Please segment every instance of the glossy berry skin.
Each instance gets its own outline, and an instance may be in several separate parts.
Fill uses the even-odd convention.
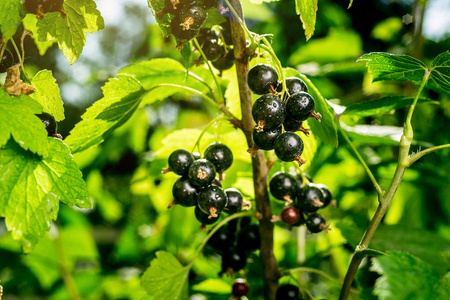
[[[48,136],[54,136],[57,132],[57,124],[53,116],[47,113],[41,113],[43,114],[39,114],[35,115],[38,116],[41,120],[45,127],[48,133]]]
[[[292,225],[292,226],[297,227],[302,225],[305,224],[306,221],[303,213],[302,210],[301,210],[297,207],[296,207],[299,213],[299,218],[297,222],[293,224]]]
[[[306,225],[309,231],[313,232],[311,233],[316,233],[320,232],[327,227],[326,226],[325,220],[322,215],[321,215],[317,213],[313,213],[315,214],[310,214],[306,220]]]
[[[293,119],[289,116],[286,116],[286,117],[283,123],[284,130],[287,131],[295,132],[300,130],[300,128],[302,125],[302,121],[298,121]]]
[[[6,72],[8,68],[9,68],[13,65],[14,61],[13,56],[6,48],[1,59],[0,64],[0,73],[2,73]]]
[[[280,172],[275,173],[270,180],[269,184],[270,192],[276,199],[281,200],[286,200],[287,195],[291,200],[294,200],[298,192],[299,188],[296,179],[291,175],[282,171],[278,171]]]
[[[232,248],[227,251],[225,251],[222,257],[222,272],[227,272],[228,269],[232,269],[233,272],[236,272],[244,268],[246,264],[246,260],[247,258],[245,252],[239,249],[235,248]]]
[[[216,250],[220,251],[221,252],[225,251],[233,247],[234,241],[234,233],[230,233],[228,229],[226,227],[222,227],[216,232],[215,232],[208,242],[209,245]]]
[[[197,160],[201,158],[201,156],[199,152],[192,152],[192,157],[193,155],[194,160]]]
[[[304,121],[308,119],[315,110],[315,104],[314,100],[311,95],[305,92],[300,92],[291,95],[288,99],[286,105],[286,113],[293,119],[299,121]]]
[[[205,159],[199,159],[194,161],[189,168],[188,175],[190,181],[193,185],[197,187],[201,187],[209,185],[214,181],[216,171],[214,165],[209,161]]]
[[[300,219],[300,213],[296,207],[292,206],[287,206],[285,207],[284,207],[280,215],[282,221],[287,224],[292,225],[297,223]]]
[[[299,206],[303,211],[308,212],[316,212],[318,209],[323,207],[324,203],[324,199],[322,191],[314,184],[309,184],[302,189],[298,196],[298,198],[297,202]]]
[[[247,281],[241,278],[238,278],[234,280],[232,284],[232,292],[233,296],[238,297],[238,298],[241,297],[247,296],[249,292],[249,285]]]
[[[215,170],[219,173],[221,173],[226,170],[230,167],[233,161],[233,155],[231,150],[225,145],[219,142],[217,142],[209,145],[205,151],[204,155],[205,159],[209,161],[215,166]]]
[[[172,189],[172,194],[174,198],[176,203],[182,206],[187,207],[193,206],[197,205],[198,190],[192,185],[187,177],[179,177],[175,182]]]
[[[302,139],[296,134],[291,132],[282,133],[276,140],[274,149],[276,156],[281,160],[287,162],[293,161],[300,157],[303,152],[303,147],[304,147]]]
[[[192,30],[199,29],[204,22],[207,16],[207,12],[200,6],[195,5],[182,9],[179,14],[179,17],[182,22],[180,25],[184,29],[182,30],[187,30],[191,29]]]
[[[322,192],[324,200],[323,201],[323,207],[325,207],[329,205],[332,199],[332,195],[329,189],[326,185],[322,184],[317,184],[316,187],[318,187]]]
[[[283,122],[286,116],[286,109],[284,103],[276,96],[268,94],[262,96],[255,101],[252,107],[252,115],[255,122],[259,125],[263,121],[262,128],[267,130],[272,129],[279,127]],[[258,127],[257,130],[261,130]]]
[[[202,50],[209,61],[214,62],[221,58],[224,54],[225,52],[224,45],[220,44],[218,39],[213,39],[209,40],[206,40],[201,46]]]
[[[225,190],[225,191],[227,198],[227,202],[225,207],[224,210],[225,213],[232,214],[236,213],[242,210],[243,202],[244,201],[242,193],[238,190],[234,188],[229,188]]]
[[[199,30],[190,29],[188,30],[182,30],[184,29],[180,26],[181,22],[179,16],[175,16],[172,20],[171,23],[171,27],[172,33],[179,43],[183,44],[189,41],[195,37],[198,34]]]
[[[293,77],[290,77],[286,78],[286,88],[290,95],[292,95],[299,92],[306,92],[307,94],[308,90],[307,87],[303,80],[299,79],[301,78]]]
[[[244,218],[234,219],[229,222],[228,221],[227,227],[230,232],[236,232],[239,226],[239,230],[250,226],[251,222],[251,218],[249,217],[242,217]]]
[[[282,128],[283,127],[279,126],[273,129],[265,129],[261,131],[258,131],[255,126],[252,132],[252,135],[253,141],[258,148],[264,150],[273,150],[275,145],[275,141],[278,136],[282,133]]]
[[[220,71],[222,71],[230,69],[234,64],[234,54],[232,50],[229,50],[228,53],[212,63],[213,66]]]
[[[257,225],[249,225],[251,226],[242,227],[238,234],[238,238],[237,247],[245,251],[250,252],[260,249],[261,243],[260,233],[259,228]]]
[[[219,186],[211,185],[201,190],[197,199],[199,208],[205,213],[210,214],[213,218],[221,212],[224,208],[226,204],[226,195],[224,191]]]
[[[188,151],[184,149],[178,149],[171,153],[171,154],[168,159],[169,168],[176,174],[181,175],[183,176],[188,174],[189,169],[190,165],[194,162],[194,158],[192,154]]]
[[[276,294],[276,300],[301,300],[299,288],[297,286],[288,284],[287,285],[283,285],[278,288]]]
[[[198,206],[196,206],[194,211],[196,219],[203,225],[209,225],[214,223],[218,220],[220,216],[209,218],[210,216],[209,214],[205,214]]]
[[[257,64],[251,68],[248,74],[248,80],[247,78],[248,85],[251,90],[254,94],[263,95],[269,93],[271,90],[276,88],[278,84],[278,76],[277,72],[274,67],[268,64]]]

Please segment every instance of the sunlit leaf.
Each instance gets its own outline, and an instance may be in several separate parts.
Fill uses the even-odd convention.
[[[23,3],[21,0],[0,0],[0,31],[2,34],[2,38],[6,40],[10,39],[16,32],[20,23],[22,19],[25,15],[25,11]]]
[[[450,51],[446,51],[438,55],[433,61],[431,67],[431,72],[430,77],[427,84],[431,88],[435,90],[440,93],[450,96]]]
[[[318,0],[295,0],[297,14],[300,15],[300,18],[303,24],[303,27],[305,31],[306,40],[309,40],[313,34],[315,29],[316,19],[316,14],[318,7]]]
[[[55,40],[51,40],[43,42],[39,42],[39,37],[37,31],[38,31],[37,24],[38,20],[35,15],[31,14],[27,14],[23,20],[22,21],[24,28],[32,32],[33,33],[31,36],[35,43],[38,49],[41,56],[45,54],[50,47],[56,42]]]
[[[171,20],[171,15],[169,14],[164,14],[163,16],[159,16],[157,13],[162,11],[164,8],[164,0],[147,0],[148,4],[148,5],[151,9],[154,16],[164,36],[168,36],[171,32],[170,22]]]
[[[207,293],[220,294],[230,294],[231,289],[232,291],[232,286],[227,282],[222,279],[215,279],[211,278],[203,281],[193,286],[192,288],[194,291]]]
[[[63,103],[60,95],[60,91],[55,79],[52,75],[52,72],[48,70],[41,70],[32,78],[31,83],[36,89],[34,93],[29,96],[31,97],[43,106],[43,111],[50,114],[54,117],[57,122],[64,120],[64,112]]]

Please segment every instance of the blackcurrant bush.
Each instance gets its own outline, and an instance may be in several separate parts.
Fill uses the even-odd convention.
[[[325,207],[329,205],[332,200],[332,195],[329,189],[326,185],[322,184],[317,184],[316,187],[317,187],[322,191],[323,197],[323,207]]]
[[[269,185],[270,191],[273,196],[279,200],[284,200],[288,203],[291,203],[295,198],[299,190],[298,184],[295,178],[291,175],[282,171],[278,171],[280,172],[275,173],[270,180]]]
[[[227,273],[225,274],[230,275],[234,272],[236,272],[244,268],[246,264],[246,260],[247,258],[245,252],[237,248],[232,248],[227,251],[225,251],[222,257],[222,272],[220,273]]]
[[[262,95],[266,94],[270,92],[275,92],[275,88],[277,87],[278,83],[278,76],[277,72],[274,67],[268,64],[257,64],[251,68],[248,74],[248,85],[251,90],[254,94]]]
[[[189,168],[194,161],[194,157],[193,156],[190,152],[184,149],[178,149],[171,153],[171,154],[168,159],[169,170],[173,171],[176,174],[181,175],[183,176],[188,174]]]
[[[179,24],[182,28],[184,30],[194,29],[199,29],[204,22],[207,16],[207,13],[205,9],[200,6],[195,5],[182,9],[179,14],[179,18],[183,22]]]
[[[325,219],[321,215],[317,213],[312,213],[314,214],[310,214],[306,220],[306,225],[309,231],[313,233],[317,233],[322,231],[323,230],[328,228],[325,222]]]
[[[224,208],[226,204],[226,195],[224,191],[220,187],[212,185],[205,188],[199,193],[198,200],[198,206],[203,212],[208,214],[212,217],[216,217]]]
[[[248,204],[247,203],[249,202],[244,201],[242,193],[238,190],[234,188],[229,188],[225,190],[225,191],[227,198],[227,202],[225,207],[224,210],[225,213],[232,214],[236,213],[242,210],[243,206],[247,206]]]
[[[215,232],[208,242],[209,245],[216,250],[223,252],[233,247],[234,242],[235,238],[234,233],[230,233],[227,227],[222,227],[217,231]]]
[[[301,78],[293,77],[290,77],[286,78],[286,86],[287,90],[289,93],[289,95],[292,95],[299,92],[306,92],[307,94],[308,90],[307,87],[303,80],[299,79]]]
[[[195,206],[197,203],[198,190],[192,185],[187,177],[179,177],[175,182],[172,189],[172,194],[174,198],[174,204],[178,204],[187,207],[191,206]],[[169,208],[173,205],[171,204]]]
[[[48,136],[53,136],[54,138],[57,133],[57,124],[53,116],[47,113],[41,113],[43,114],[39,114],[35,115],[38,116],[41,120],[45,127],[48,133]]]
[[[275,143],[276,138],[282,133],[282,128],[283,127],[279,126],[273,129],[265,129],[261,131],[258,131],[256,125],[252,132],[252,136],[254,144],[260,149],[265,150],[270,150],[274,149]]]
[[[285,207],[284,207],[280,215],[282,221],[287,224],[292,225],[297,223],[300,219],[300,213],[296,207],[294,206],[287,206]]]
[[[321,115],[317,113],[313,110],[315,109],[315,104],[314,100],[311,95],[305,92],[300,92],[291,95],[288,99],[286,103],[286,112],[288,116],[295,120],[300,121],[306,121],[309,117],[313,117],[320,121]]]
[[[239,298],[242,297],[247,296],[249,292],[249,286],[248,282],[244,279],[240,278],[238,278],[234,280],[232,284],[232,295]]]
[[[259,227],[256,225],[249,225],[251,226],[241,227],[242,229],[239,231],[238,236],[237,246],[238,248],[248,252],[254,251],[260,248],[261,244],[261,241]]]
[[[304,135],[309,135],[310,131],[310,129],[304,128],[302,125],[302,121],[298,121],[293,119],[289,116],[286,116],[285,121],[284,119],[283,126],[285,131],[289,131],[293,132],[300,131],[304,133],[306,134]]]
[[[229,50],[228,53],[217,60],[212,62],[212,65],[217,69],[220,71],[223,71],[231,68],[234,64],[234,54],[232,50]]]
[[[219,142],[217,142],[209,145],[205,151],[204,156],[207,160],[211,162],[215,167],[215,169],[219,174],[228,169],[231,165],[233,161],[233,156],[232,152],[229,147]]]
[[[209,185],[214,181],[216,171],[214,165],[209,161],[205,159],[199,159],[194,161],[189,168],[188,175],[190,181],[194,186],[201,187]]]
[[[270,95],[264,95],[257,99],[254,103],[252,107],[252,115],[254,120],[257,124],[256,130],[261,131],[264,129],[268,130],[276,128],[282,124],[284,120],[286,115],[286,111],[284,103],[276,96],[268,94]]]
[[[276,300],[300,300],[300,292],[298,287],[294,285],[288,284],[280,286],[277,290],[276,295]]]
[[[180,26],[181,22],[179,16],[175,16],[172,20],[171,23],[171,27],[172,33],[177,40],[179,44],[182,44],[187,42],[192,39],[198,34],[199,30],[189,29],[190,30],[185,30]]]
[[[286,132],[279,135],[275,142],[275,146],[274,148],[276,156],[281,160],[287,162],[293,161],[297,161],[300,165],[306,162],[300,158],[303,151],[303,147],[304,147],[302,139],[296,134],[291,132]]]
[[[205,214],[198,206],[196,206],[194,211],[196,219],[202,224],[202,228],[205,225],[209,225],[214,223],[218,220],[220,216],[214,217],[210,217],[210,215],[209,214]]]
[[[298,205],[303,211],[308,212],[314,212],[316,211],[324,206],[324,199],[323,194],[320,188],[319,188],[314,184],[309,184],[303,187],[298,195],[298,199],[297,201]]]
[[[0,73],[2,73],[6,72],[8,68],[9,68],[13,65],[14,61],[13,56],[9,51],[5,49],[2,57],[0,63]]]

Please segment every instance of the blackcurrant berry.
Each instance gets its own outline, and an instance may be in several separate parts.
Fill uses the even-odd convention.
[[[303,211],[308,212],[314,212],[323,207],[324,205],[324,199],[323,194],[320,188],[319,188],[314,184],[309,184],[307,185],[301,189],[301,191],[298,196],[298,200],[297,202],[299,206]]]
[[[280,172],[275,173],[270,180],[269,184],[270,192],[276,199],[280,200],[284,200],[290,204],[295,198],[299,190],[298,184],[295,178],[291,175],[282,171],[278,171]]]
[[[304,135],[309,135],[310,131],[310,129],[304,128],[302,125],[302,121],[298,121],[293,119],[289,116],[286,116],[285,121],[284,119],[283,126],[285,131],[289,131],[293,132],[300,131],[304,133],[306,134]]]
[[[284,103],[276,96],[268,94],[270,95],[264,95],[257,99],[254,103],[252,107],[252,115],[254,120],[257,124],[256,130],[261,131],[264,129],[268,130],[276,128],[282,124],[284,120],[286,115],[286,111]]]
[[[224,191],[220,187],[212,185],[205,188],[199,193],[198,200],[198,206],[203,212],[208,214],[212,217],[216,217],[224,208],[226,204],[226,195]]]
[[[181,175],[183,176],[188,174],[189,168],[194,161],[194,157],[193,156],[189,151],[182,149],[178,149],[171,153],[171,154],[168,159],[168,163],[170,170],[174,172],[176,174]]]
[[[190,181],[194,186],[201,187],[209,185],[214,181],[216,171],[214,165],[209,161],[205,159],[200,159],[193,162],[189,168],[188,175]]]
[[[41,113],[43,114],[39,114],[35,115],[38,116],[41,120],[45,127],[48,133],[48,136],[53,136],[54,138],[57,133],[57,124],[53,116],[47,113]]]
[[[216,42],[218,42],[220,38],[220,35],[218,31],[209,29],[202,28],[199,33],[197,37],[196,37],[198,42],[200,45],[201,46],[206,42],[212,40],[216,40]]]
[[[322,191],[323,197],[323,207],[321,208],[328,206],[332,200],[332,195],[329,189],[326,185],[322,184],[317,184],[316,187],[317,187]]]
[[[287,224],[292,225],[297,223],[300,219],[300,213],[296,207],[292,206],[287,206],[285,207],[284,207],[280,215],[282,221]]]
[[[238,297],[238,298],[241,297],[247,296],[249,292],[249,286],[248,282],[244,279],[240,278],[238,278],[234,280],[232,284],[232,292],[233,296]]]
[[[234,54],[232,50],[229,50],[228,53],[217,60],[212,62],[212,65],[217,69],[220,71],[223,71],[231,68],[234,64]]]
[[[305,224],[306,221],[304,216],[302,210],[297,207],[296,207],[299,213],[299,219],[296,223],[292,224],[292,226],[297,227],[302,225]]]
[[[301,78],[293,77],[290,77],[286,78],[286,86],[287,90],[289,93],[289,95],[292,95],[299,92],[306,92],[307,94],[308,90],[307,87],[303,80],[299,79]]]
[[[325,222],[325,219],[321,215],[317,213],[312,213],[314,214],[310,214],[306,220],[306,225],[309,231],[310,231],[313,233],[317,233],[322,231],[323,230],[328,228]]]
[[[197,160],[201,158],[201,156],[199,152],[192,152],[192,153],[194,160]]]
[[[262,95],[266,94],[270,92],[275,92],[275,88],[277,87],[278,83],[278,76],[277,72],[274,67],[268,64],[257,64],[251,68],[248,74],[248,85],[251,90],[254,94]]]
[[[225,51],[224,45],[220,44],[218,39],[212,39],[210,40],[206,40],[201,46],[203,52],[204,52],[205,56],[208,60],[212,62],[216,61],[222,57],[224,55]]]
[[[300,300],[300,292],[298,287],[294,285],[288,284],[287,285],[283,285],[278,288],[276,294],[276,300]]]
[[[225,251],[222,257],[222,272],[220,273],[227,273],[225,274],[230,275],[234,272],[236,272],[244,268],[246,264],[246,260],[247,258],[245,252],[241,250],[236,248],[232,248],[227,251]]]
[[[205,151],[204,155],[205,159],[211,162],[215,167],[215,169],[219,174],[228,169],[231,165],[233,161],[233,155],[231,150],[225,145],[219,142],[217,142],[209,145]]]
[[[160,18],[161,18],[167,13],[174,14],[172,15],[177,15],[180,9],[180,4],[178,0],[174,1],[170,0],[164,0],[164,6],[163,10],[156,13],[156,16]]]
[[[179,18],[183,22],[179,24],[182,28],[184,30],[195,29],[199,29],[204,22],[207,16],[207,13],[205,9],[200,6],[194,5],[181,10],[179,14]]]
[[[260,248],[261,244],[261,241],[259,227],[256,225],[249,225],[251,226],[242,227],[238,234],[238,238],[237,247],[248,252],[254,251]]]
[[[194,211],[196,219],[204,226],[205,225],[209,225],[214,223],[218,220],[220,216],[214,217],[210,217],[210,215],[209,214],[205,214],[198,206],[196,206]]]
[[[275,141],[278,136],[282,133],[282,128],[283,127],[279,126],[273,129],[265,129],[261,131],[258,131],[256,125],[252,132],[252,136],[254,144],[260,149],[265,150],[270,150],[274,149]]]
[[[286,112],[288,116],[295,120],[300,121],[306,121],[309,117],[313,117],[320,121],[321,115],[315,112],[314,110],[315,108],[315,104],[314,100],[311,95],[305,92],[300,92],[291,95],[288,99],[286,103]]]
[[[231,26],[231,19],[227,17],[226,22],[219,24],[221,28],[221,33],[224,39],[225,44],[228,45],[232,45],[233,43],[232,39]]]
[[[14,61],[13,56],[9,51],[5,49],[3,55],[1,59],[0,66],[0,73],[2,73],[6,72],[8,68],[9,68],[13,65]]]
[[[222,227],[217,231],[215,232],[208,242],[209,245],[216,250],[223,252],[229,249],[233,246],[235,238],[234,233],[230,233],[228,229],[226,227]]]
[[[177,40],[179,44],[182,44],[187,42],[192,39],[198,34],[199,30],[189,29],[190,30],[185,30],[180,26],[181,22],[179,16],[175,16],[172,20],[171,23],[171,27],[172,33]]]
[[[251,222],[251,218],[249,217],[242,217],[244,218],[234,219],[229,222],[228,221],[227,227],[230,232],[236,232],[239,226],[239,229],[245,228],[249,226]]]
[[[187,207],[191,206],[195,206],[197,203],[198,190],[192,185],[187,177],[179,177],[175,182],[172,189],[172,194],[174,198],[174,204],[178,204]],[[171,206],[169,204],[169,209]]]
[[[296,134],[291,132],[286,132],[279,135],[275,142],[274,150],[276,155],[280,160],[288,162],[296,160],[300,165],[306,162],[300,158],[303,151],[303,147],[304,147],[302,139]]]
[[[224,212],[229,214],[233,214],[238,212],[241,211],[246,202],[244,201],[242,193],[238,190],[234,188],[229,188],[225,190],[225,192],[227,197],[227,201],[226,205],[224,209]]]

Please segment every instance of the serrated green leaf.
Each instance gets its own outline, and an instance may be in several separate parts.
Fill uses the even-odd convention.
[[[303,27],[305,31],[306,40],[309,40],[313,34],[315,29],[316,19],[316,13],[318,9],[318,0],[295,0],[297,14],[300,15],[300,18],[303,24]]]
[[[156,258],[151,261],[150,266],[143,275],[141,279],[141,285],[153,299],[187,299],[187,281],[190,268],[182,266],[176,258],[170,253],[163,251],[158,251],[156,254]]]
[[[170,14],[166,14],[160,18],[160,17],[157,16],[157,13],[163,10],[164,6],[164,0],[147,0],[149,8],[151,8],[152,12],[155,17],[156,21],[158,24],[162,32],[163,36],[168,36],[171,32],[170,22],[171,20]]]
[[[67,14],[64,19],[59,12],[47,13],[44,18],[37,22],[38,32],[38,40],[41,42],[56,40],[56,41],[71,65],[79,58],[86,41],[86,32],[92,33],[100,30],[104,28],[104,21],[96,7],[96,3],[92,0],[66,0],[63,5],[63,9]]]
[[[404,55],[397,55],[386,53],[369,53],[360,57],[357,61],[365,61],[368,68],[373,77],[373,81],[392,80],[408,80],[417,85],[420,85],[424,77],[427,67],[424,63],[410,56]]]
[[[445,300],[449,299],[450,293],[450,288],[445,282],[441,282],[438,273],[429,265],[420,259],[408,253],[396,252],[389,252],[389,255],[378,257],[373,259],[373,265],[370,270],[377,272],[382,276],[376,280],[374,294],[378,295],[383,300],[422,299]]]
[[[24,95],[19,98],[8,95],[4,89],[0,89],[0,147],[6,144],[10,138],[12,136],[17,143],[24,149],[38,154],[45,157],[48,153],[47,132],[44,125],[35,114],[41,113],[42,109],[41,105],[29,97]]]
[[[431,72],[427,85],[431,88],[435,90],[440,93],[450,96],[450,51],[446,51],[438,55],[433,61],[431,67]]]
[[[307,122],[310,126],[313,133],[320,138],[323,142],[328,144],[334,147],[338,146],[337,130],[337,126],[336,121],[331,109],[324,98],[317,89],[311,81],[304,75],[299,73],[295,70],[290,68],[286,68],[285,71],[286,77],[294,76],[300,78],[307,84],[309,93],[315,100],[315,111],[320,113],[322,115],[321,122],[313,121]]]
[[[122,75],[118,75],[116,79],[110,79],[102,89],[104,97],[93,104],[82,116],[82,121],[76,124],[75,128],[71,131],[69,136],[65,140],[71,149],[73,153],[79,152],[100,144],[109,133],[126,122],[133,114],[138,107],[145,92],[142,87],[136,79],[130,76]]]
[[[0,3],[0,32],[2,33],[3,39],[7,40],[11,38],[15,34],[20,23],[22,19],[25,15],[25,11],[24,6],[21,0],[2,0]]]
[[[70,206],[75,205],[82,208],[90,208],[91,204],[85,183],[82,178],[81,172],[74,161],[67,145],[55,138],[47,137],[50,150],[47,158],[41,159],[36,155],[19,147],[16,143],[9,141],[7,145],[0,150],[0,170],[2,185],[0,185],[0,216],[5,217],[7,227],[12,233],[13,237],[21,242],[25,252],[30,252],[41,236],[50,229],[51,221],[56,219],[60,201]]]
[[[42,42],[39,41],[38,34],[37,22],[38,20],[35,15],[31,14],[27,14],[23,20],[22,21],[24,28],[32,32],[33,33],[31,36],[35,43],[41,56],[45,54],[50,47],[55,43],[55,40],[53,40]]]
[[[349,114],[362,117],[370,116],[374,116],[388,113],[394,110],[408,106],[412,104],[414,99],[402,96],[389,96],[380,99],[359,103],[353,104],[347,107],[343,114]],[[428,98],[419,98],[418,103],[437,103],[432,100]]]
[[[47,70],[41,70],[32,78],[31,83],[36,89],[34,93],[29,96],[35,100],[43,106],[43,111],[49,113],[54,117],[57,122],[64,120],[64,112],[63,103],[60,94],[60,90],[56,82],[55,78],[53,78],[51,71]]]

